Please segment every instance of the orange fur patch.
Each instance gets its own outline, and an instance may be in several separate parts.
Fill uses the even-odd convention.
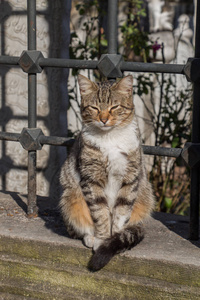
[[[79,195],[81,196],[77,198],[77,194],[75,199],[72,194],[72,199],[73,199],[70,205],[70,219],[72,222],[77,224],[77,226],[85,227],[88,226],[93,226],[93,222],[91,217],[89,209],[82,195]]]
[[[149,207],[148,207],[142,203],[136,203],[133,207],[133,208],[129,222],[130,223],[135,224],[141,222],[150,215]]]

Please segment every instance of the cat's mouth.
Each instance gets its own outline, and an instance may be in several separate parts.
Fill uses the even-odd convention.
[[[97,125],[97,127],[103,131],[107,131],[112,129],[113,126],[108,124],[99,123],[95,124]]]
[[[108,130],[112,129],[112,126],[106,125],[102,125],[104,126],[100,126],[100,129],[104,131],[108,131]]]

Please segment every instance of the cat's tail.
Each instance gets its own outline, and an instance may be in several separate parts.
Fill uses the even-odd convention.
[[[112,258],[114,256],[119,253],[123,252],[130,249],[136,245],[143,239],[144,235],[144,230],[142,225],[133,225],[126,228],[122,231],[118,233],[115,233],[112,237],[105,239],[105,241],[99,247],[93,255],[89,262],[88,266],[89,270],[94,272],[99,270],[103,268]]]

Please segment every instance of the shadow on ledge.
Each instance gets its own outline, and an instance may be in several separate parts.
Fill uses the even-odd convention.
[[[59,199],[56,201],[49,198],[48,197],[38,196],[37,199],[38,213],[38,217],[42,219],[45,223],[46,228],[61,236],[69,237],[66,230],[65,226],[60,213],[58,205]],[[183,216],[170,214],[166,213],[154,212],[153,217],[156,220],[162,223],[169,231],[173,232],[183,239],[188,240],[189,232],[189,217],[185,217]],[[6,204],[8,214],[13,214],[17,210],[23,212],[25,216],[27,212],[27,195],[22,195],[18,193],[12,192],[0,192],[1,198],[1,202],[2,208]],[[200,239],[197,241],[189,241],[194,245],[200,248]]]

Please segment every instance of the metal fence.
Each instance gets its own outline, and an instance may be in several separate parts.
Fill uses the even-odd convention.
[[[121,77],[123,71],[140,72],[172,73],[185,75],[188,80],[193,82],[193,106],[192,129],[192,137],[191,142],[186,143],[184,148],[168,148],[149,146],[143,146],[144,154],[174,157],[182,157],[191,169],[190,217],[189,238],[194,240],[199,238],[199,210],[200,188],[200,86],[200,4],[197,0],[196,16],[195,58],[189,58],[185,65],[175,64],[160,64],[129,62],[125,62],[121,55],[117,54],[117,0],[108,0],[108,53],[101,56],[100,61],[93,61],[64,59],[44,58],[41,52],[36,50],[36,0],[27,0],[28,44],[28,50],[23,51],[20,57],[8,56],[0,56],[0,64],[18,66],[28,74],[28,128],[23,128],[21,133],[0,132],[0,140],[4,140],[20,142],[23,147],[28,153],[28,210],[27,212],[29,217],[37,215],[36,196],[36,152],[41,149],[44,144],[60,146],[68,146],[73,144],[73,139],[53,136],[45,136],[40,128],[36,128],[37,112],[36,114],[37,104],[36,86],[37,84],[37,73],[41,73],[43,68],[50,67],[66,68],[87,69],[97,69],[105,76],[109,78]]]

